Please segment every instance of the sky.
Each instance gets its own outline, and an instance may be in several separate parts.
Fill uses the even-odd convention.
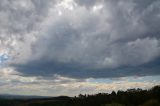
[[[65,95],[70,96],[75,96],[79,94],[93,94],[101,92],[109,93],[113,90],[124,90],[132,88],[138,88],[147,89],[160,84],[160,23],[160,0],[0,0],[0,94],[36,95],[53,96]]]

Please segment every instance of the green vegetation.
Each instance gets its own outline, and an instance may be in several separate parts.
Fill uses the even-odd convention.
[[[160,106],[160,86],[156,86],[149,90],[135,89],[129,89],[126,91],[122,91],[114,92],[114,90],[111,94],[105,93],[101,93],[93,95],[84,95],[80,94],[78,97],[74,97],[74,98],[64,96],[58,97],[49,98],[39,99],[25,99],[21,100],[7,99],[0,99],[0,106]]]

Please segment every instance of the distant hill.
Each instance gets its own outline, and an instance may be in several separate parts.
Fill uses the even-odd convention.
[[[23,95],[19,95],[5,94],[0,94],[0,99],[35,99],[48,98],[52,98],[48,96],[29,96]]]

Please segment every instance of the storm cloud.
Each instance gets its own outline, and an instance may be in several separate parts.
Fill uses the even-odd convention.
[[[49,0],[45,1],[41,0],[31,0],[18,2],[18,0],[13,1],[7,0],[0,0],[0,21],[2,21],[0,27],[0,38],[1,55],[5,55],[9,58],[4,61],[5,65],[12,67],[16,70],[24,74],[31,75],[38,75],[45,76],[57,74],[59,75],[76,78],[108,78],[117,77],[136,76],[159,75],[160,63],[159,59],[160,57],[160,37],[159,33],[160,23],[160,1],[156,0],[116,0],[70,0],[56,1]]]

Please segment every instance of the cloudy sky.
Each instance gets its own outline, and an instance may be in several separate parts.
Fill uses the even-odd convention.
[[[36,95],[43,95],[54,96],[63,95],[74,96],[80,93],[85,94],[83,93],[91,94],[101,92],[110,92],[113,90],[125,90],[129,88],[140,88],[147,89],[155,85],[160,84],[160,5],[160,0],[0,0],[0,93],[3,94]]]

